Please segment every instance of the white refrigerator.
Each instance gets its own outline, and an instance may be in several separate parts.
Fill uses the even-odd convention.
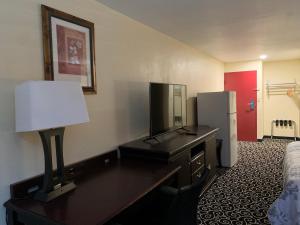
[[[222,92],[197,93],[197,109],[198,125],[207,125],[211,127],[221,128],[217,135],[217,139],[222,139],[221,160],[221,166],[226,167],[231,167],[236,163],[238,159],[237,140],[237,129],[236,106],[236,93],[232,91],[228,92],[226,91]]]

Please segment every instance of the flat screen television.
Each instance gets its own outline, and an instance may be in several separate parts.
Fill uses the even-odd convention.
[[[171,130],[177,129],[186,126],[187,120],[186,112],[187,110],[187,94],[186,85],[174,84],[154,83],[150,83],[149,87],[150,107],[150,137],[153,137]]]

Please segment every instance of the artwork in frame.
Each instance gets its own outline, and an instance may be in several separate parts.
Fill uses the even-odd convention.
[[[91,94],[96,94],[96,80],[94,32],[94,24],[85,20],[54,9],[44,5],[42,5],[43,42],[44,50],[44,64],[45,80],[77,80],[81,83],[84,93]]]

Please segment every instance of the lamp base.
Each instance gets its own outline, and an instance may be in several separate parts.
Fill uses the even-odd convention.
[[[76,185],[72,182],[68,183],[67,183],[60,187],[54,190],[47,193],[45,192],[39,191],[35,194],[33,198],[40,201],[44,202],[48,202],[66,193],[75,189],[76,187]]]

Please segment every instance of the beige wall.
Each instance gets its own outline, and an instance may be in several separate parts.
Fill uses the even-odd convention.
[[[0,141],[0,205],[9,198],[9,184],[43,172],[43,159],[42,146],[37,133],[16,134],[14,130],[14,90],[15,86],[25,80],[43,80],[43,66],[40,3],[44,4],[88,20],[95,23],[96,57],[96,63],[98,94],[86,96],[91,123],[71,127],[67,127],[65,135],[65,160],[67,164],[87,158],[110,150],[123,143],[148,133],[149,114],[148,101],[148,81],[188,84],[188,98],[195,96],[198,91],[214,91],[223,90],[223,82],[224,64],[201,53],[171,38],[107,8],[93,0],[48,0],[2,0],[0,10],[1,39],[0,44]],[[4,211],[3,206],[1,210],[0,224],[4,224]],[[193,123],[192,109],[189,108],[189,123]]]
[[[225,69],[224,67],[225,72],[230,72],[247,71],[251,71],[256,70],[257,72],[257,90],[258,88],[257,95],[257,137],[258,139],[262,139],[263,135],[263,130],[264,130],[263,126],[264,122],[263,107],[263,65],[262,61],[250,61],[248,62],[228,63],[225,64]]]
[[[289,97],[287,94],[287,89],[279,89],[283,91],[281,91],[276,93],[272,92],[268,92],[265,85],[264,102],[264,131],[265,135],[271,135],[271,121],[278,119],[288,119],[295,120],[297,124],[297,135],[299,138],[299,108],[293,98]],[[293,82],[296,80],[299,84],[300,80],[300,60],[291,60],[287,61],[264,62],[264,83],[286,83]],[[274,135],[279,136],[286,136],[293,137],[294,133],[293,129],[289,128],[282,127],[274,128]],[[297,97],[300,98],[299,94]]]

